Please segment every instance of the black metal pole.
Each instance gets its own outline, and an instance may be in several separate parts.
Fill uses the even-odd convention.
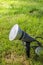
[[[30,57],[30,42],[26,42],[26,53],[27,57]]]

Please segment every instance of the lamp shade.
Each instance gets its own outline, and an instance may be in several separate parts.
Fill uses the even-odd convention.
[[[21,29],[19,28],[18,24],[15,24],[10,31],[9,38],[10,42],[11,41],[15,39],[19,39],[21,37],[22,33]]]

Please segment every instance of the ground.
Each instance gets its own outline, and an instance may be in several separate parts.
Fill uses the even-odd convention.
[[[24,31],[34,38],[37,36],[42,37],[43,39],[43,1],[41,0],[8,0],[10,1],[6,0],[0,0],[0,65],[43,65],[43,58],[41,57],[36,56],[35,52],[34,54],[34,49],[31,48],[30,53],[30,58],[27,58],[26,54],[25,51],[26,53],[25,46],[23,46],[23,42],[18,40],[9,41],[9,34],[10,30],[14,24],[18,24],[23,31]],[[43,40],[39,39],[36,40],[40,41],[43,45]],[[36,42],[33,43],[34,45],[35,43]],[[32,45],[32,43],[30,44]]]

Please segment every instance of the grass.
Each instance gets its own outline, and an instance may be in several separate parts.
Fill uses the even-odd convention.
[[[39,36],[43,37],[43,1],[41,0],[36,1],[38,0],[21,0],[23,1],[19,0],[14,0],[16,1],[12,0],[7,1],[9,0],[0,0],[0,65],[43,65],[43,58],[35,56],[37,55],[35,54],[33,49],[31,47],[30,58],[27,58],[26,55],[24,45],[23,47],[22,42],[17,40],[10,42],[8,36],[9,38],[9,33],[12,26],[17,23],[18,25],[19,23],[20,28],[26,32],[34,38],[37,36]],[[39,39],[36,40],[39,40],[43,45],[43,40]]]

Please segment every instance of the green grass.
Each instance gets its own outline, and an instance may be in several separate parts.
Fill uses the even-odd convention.
[[[16,40],[11,42],[10,43],[8,36],[9,38],[9,34],[11,27],[15,24],[19,24],[20,28],[30,35],[34,38],[37,36],[39,36],[43,37],[43,1],[41,0],[21,0],[23,1],[19,0],[8,0],[10,1],[6,0],[0,0],[0,65],[43,65],[43,58],[37,57],[36,54],[35,54],[33,49],[31,48],[30,56],[29,60],[26,56],[25,49],[23,45],[22,46],[22,42],[17,40],[16,42]],[[39,40],[43,45],[43,40],[39,39],[36,40]]]

